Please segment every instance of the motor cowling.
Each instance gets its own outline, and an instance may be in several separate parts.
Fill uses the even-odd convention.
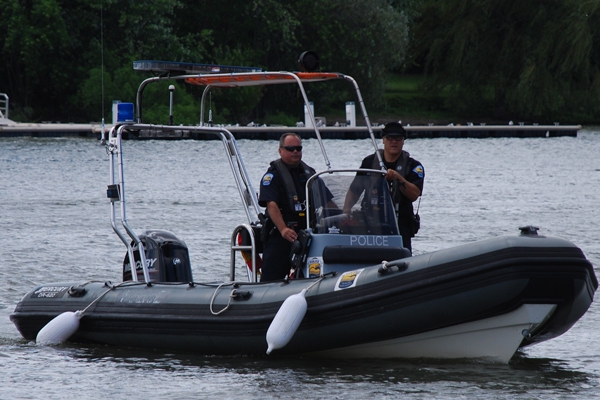
[[[146,261],[151,282],[192,282],[193,280],[188,248],[184,241],[171,232],[163,230],[147,230],[145,233],[138,236],[144,247],[145,251]],[[145,281],[142,267],[139,255],[139,247],[136,243],[132,243],[137,275],[139,281]],[[128,254],[126,253],[123,264],[123,280],[128,281],[132,280],[131,267]]]

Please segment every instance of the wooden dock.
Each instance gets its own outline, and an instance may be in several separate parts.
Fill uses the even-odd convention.
[[[76,123],[16,123],[11,121],[8,125],[0,124],[0,138],[13,137],[37,137],[41,138],[50,137],[79,137],[100,138],[103,126],[99,123],[80,124]],[[106,125],[107,131],[110,127]]]
[[[474,125],[452,126],[432,125],[422,126],[405,126],[410,138],[496,138],[503,137],[526,138],[536,138],[569,136],[576,137],[578,132],[582,127],[578,125]],[[84,137],[100,139],[103,126],[99,123],[80,124],[74,123],[15,123],[11,121],[8,125],[0,124],[0,137]],[[305,138],[314,138],[315,134],[313,128],[299,127],[271,126],[223,126],[234,134],[237,139],[243,139],[266,140],[277,139],[285,132],[294,132]],[[323,139],[363,139],[369,137],[366,126],[346,127],[323,126],[318,128]],[[182,129],[168,135],[158,132],[141,132],[137,135],[129,135],[128,139],[138,139],[142,140],[155,139],[170,140],[185,139],[204,140],[213,139],[212,135],[206,135]],[[380,132],[383,126],[377,126],[373,128],[376,137],[380,137]],[[104,128],[108,131],[113,125],[107,123]]]

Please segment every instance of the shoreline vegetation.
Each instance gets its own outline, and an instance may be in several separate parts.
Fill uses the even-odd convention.
[[[583,125],[580,121],[562,120],[558,119],[550,121],[543,118],[532,120],[515,118],[498,119],[490,115],[486,115],[475,112],[470,115],[461,116],[446,110],[443,104],[445,100],[443,97],[433,98],[424,94],[423,84],[425,79],[423,75],[417,74],[396,73],[391,75],[384,92],[386,107],[384,111],[378,110],[370,110],[368,104],[366,105],[368,114],[372,124],[383,124],[393,121],[400,121],[404,125],[426,125],[430,124],[439,125],[461,125],[465,126],[469,124],[478,125],[482,124],[491,125],[509,125],[511,121],[516,125],[520,123],[527,125],[537,124],[544,125],[553,125],[557,122],[561,125]],[[343,122],[345,116],[341,113],[327,113],[323,113],[328,125],[332,125],[336,122]],[[364,120],[357,107],[357,123],[364,125]],[[319,115],[319,111],[314,111]]]
[[[84,123],[110,117],[113,101],[134,102],[140,79],[152,73],[132,69],[132,61],[143,60],[248,66],[270,71],[298,71],[298,56],[308,50],[318,54],[320,70],[344,73],[358,82],[371,122],[382,123],[392,120],[413,125],[503,124],[548,125],[597,124],[600,120],[600,5],[600,1],[562,1],[552,2],[510,1],[466,2],[459,0],[327,0],[323,2],[255,0],[237,3],[234,10],[229,2],[213,1],[168,0],[156,2],[25,2],[1,0],[4,19],[0,34],[0,91],[10,96],[10,119],[23,122],[64,121]],[[233,91],[212,89],[209,101],[215,124],[257,124],[292,126],[304,119],[303,108],[296,90],[285,85],[276,89],[246,87]],[[356,98],[340,81],[340,85],[312,85],[308,94],[318,116],[329,117],[326,125],[345,122],[345,103]],[[203,92],[182,82],[175,84],[175,123],[196,124]],[[160,124],[169,123],[169,87],[166,81],[144,92],[145,120]]]
[[[544,125],[553,125],[557,123],[561,125],[585,125],[579,121],[561,120],[559,119],[550,121],[542,119],[538,120],[516,119],[499,119],[475,112],[471,115],[461,116],[446,110],[444,106],[444,94],[438,97],[428,97],[423,88],[425,77],[421,74],[394,73],[390,75],[384,91],[385,109],[372,109],[368,103],[365,104],[370,121],[374,125],[380,125],[393,121],[401,122],[403,125],[422,126],[430,124],[441,126],[451,125],[460,126],[485,124],[490,125],[509,125],[511,121],[515,125],[521,123],[527,125],[537,124]],[[321,111],[315,110],[316,117],[324,118],[328,126],[345,123],[345,114],[343,109],[329,110]],[[275,118],[267,118],[262,123],[269,125],[275,125],[294,126],[298,117],[278,114]],[[360,109],[356,106],[356,119],[357,125],[366,125]],[[12,119],[16,123],[40,123],[33,121],[23,121]],[[111,124],[112,115],[106,115],[106,123]],[[584,124],[593,127],[594,123]],[[45,122],[59,122],[57,121],[41,121]]]

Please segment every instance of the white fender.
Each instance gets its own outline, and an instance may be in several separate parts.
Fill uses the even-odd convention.
[[[300,293],[289,296],[283,303],[273,320],[267,332],[266,338],[268,346],[266,353],[271,354],[272,350],[284,347],[292,338],[300,324],[307,310],[307,303],[305,297],[307,289],[303,289]]]
[[[79,328],[79,321],[82,315],[82,311],[77,311],[73,312],[69,311],[61,314],[54,318],[39,331],[36,338],[36,344],[45,345],[55,345],[60,344],[68,339]]]

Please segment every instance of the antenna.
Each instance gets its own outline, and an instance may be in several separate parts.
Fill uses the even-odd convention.
[[[101,28],[101,111],[102,119],[101,117],[102,125],[102,142],[104,142],[106,137],[105,134],[105,111],[104,106],[105,108],[104,81],[104,68],[103,45],[103,2],[101,2],[100,18]]]

